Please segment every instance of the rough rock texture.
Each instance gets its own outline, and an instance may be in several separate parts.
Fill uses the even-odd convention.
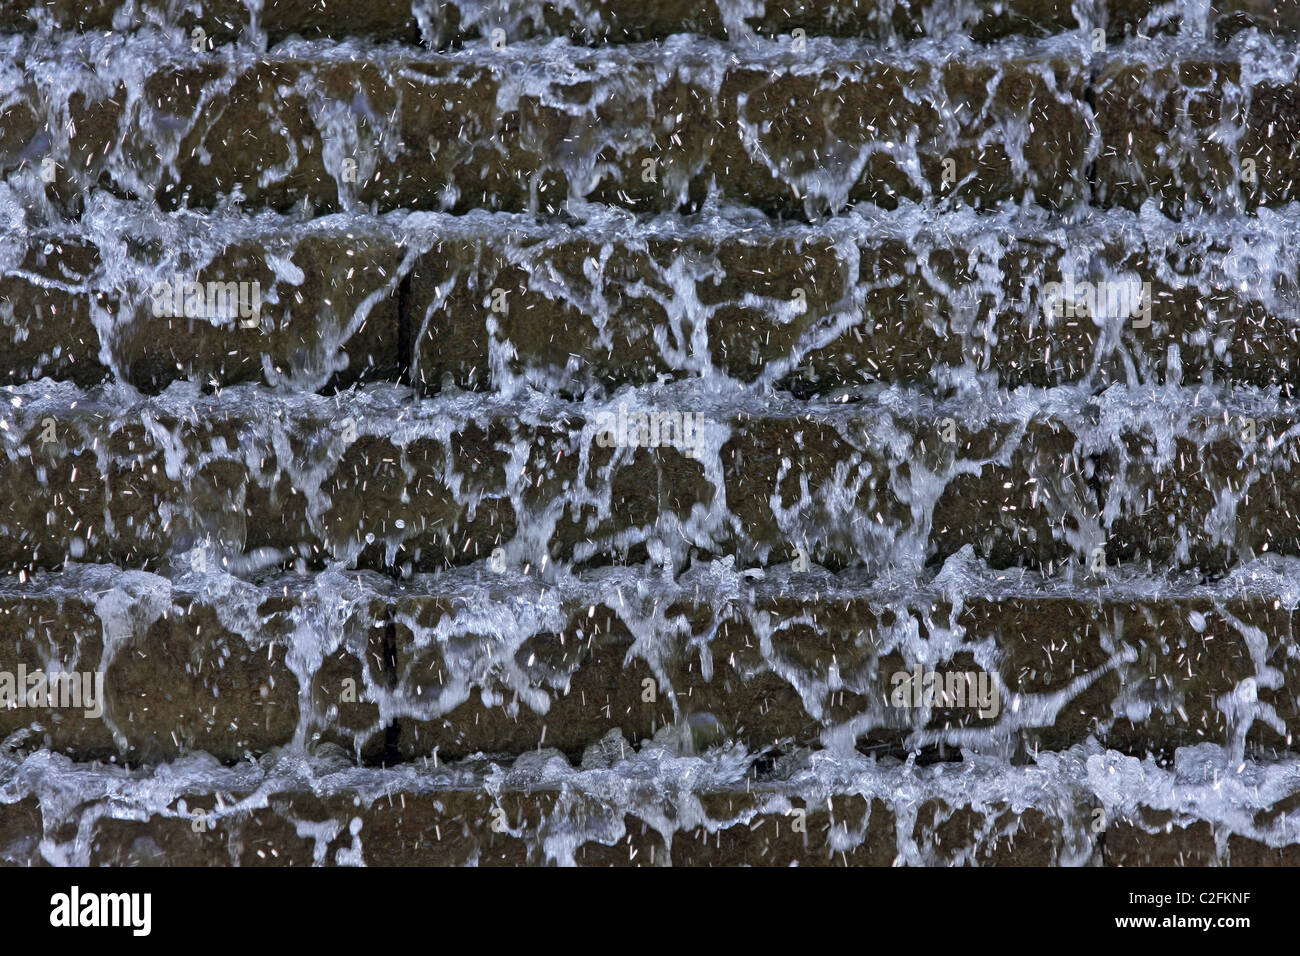
[[[91,220],[61,233],[21,229],[3,241],[15,265],[4,274],[2,315],[13,346],[0,355],[0,371],[13,385],[48,376],[92,385],[112,373],[151,394],[180,379],[225,386],[249,381],[332,389],[367,381],[412,381],[430,393],[451,386],[488,392],[521,378],[537,389],[566,395],[720,373],[744,382],[785,387],[804,397],[872,383],[919,385],[947,393],[956,375],[973,372],[1003,386],[1208,381],[1290,387],[1298,345],[1291,326],[1300,298],[1300,222],[1290,213],[1258,221],[1196,217],[1177,224],[1114,211],[1071,224],[1018,212],[991,217],[907,209],[847,215],[814,227],[703,216],[666,216],[646,222],[590,209],[558,231],[542,217],[509,215],[326,216],[302,224],[289,217],[159,216],[146,204],[100,201]],[[249,318],[221,300],[189,317],[173,289],[188,282],[258,283],[259,311]],[[1111,278],[1119,294],[1098,296],[1087,285]],[[32,319],[52,332],[31,336]]]
[[[72,764],[46,753],[18,764],[22,782],[0,829],[0,858],[14,864],[143,865],[749,865],[1094,865],[1173,864],[1294,865],[1295,825],[1276,809],[1295,800],[1293,792],[1249,769],[1213,782],[1201,774],[1216,759],[1212,749],[1195,748],[1174,768],[1074,747],[1031,768],[976,763],[919,767],[862,760],[793,759],[764,770],[730,751],[704,761],[651,750],[611,764],[594,757],[576,771],[554,751],[537,752],[507,768],[483,761],[446,768],[422,767],[383,772],[353,769],[327,748],[309,760],[280,756],[226,770],[194,757],[176,764],[190,773],[186,780]],[[26,794],[55,774],[76,788],[77,798],[47,805]],[[1119,796],[1115,780],[1147,788],[1145,799]],[[1237,802],[1236,812],[1224,812],[1220,792]]]
[[[719,396],[697,388],[623,392],[615,399],[577,403],[539,397],[487,401],[461,395],[414,403],[408,390],[380,386],[332,398],[266,394],[246,385],[210,397],[179,384],[156,398],[134,402],[113,386],[91,392],[36,383],[13,391],[14,405],[0,417],[0,476],[17,494],[0,509],[0,561],[15,571],[59,567],[70,558],[158,570],[196,545],[243,565],[345,562],[362,567],[431,570],[486,558],[499,548],[510,563],[655,561],[681,568],[691,555],[734,555],[747,565],[784,562],[797,546],[827,566],[911,570],[946,559],[968,545],[994,567],[1125,564],[1222,569],[1265,552],[1293,553],[1300,544],[1300,507],[1290,476],[1297,460],[1295,420],[1289,406],[1254,390],[1224,393],[1208,388],[1112,388],[1096,400],[1075,389],[1018,391],[1013,398],[935,402],[922,393],[891,391],[871,400],[834,404]]]
[[[375,574],[276,575],[253,585],[228,579],[221,588],[204,587],[195,573],[177,579],[87,565],[37,577],[0,595],[8,664],[106,674],[101,716],[21,707],[0,713],[0,732],[31,731],[15,747],[47,747],[83,759],[157,759],[202,749],[226,761],[320,739],[344,744],[365,762],[393,756],[460,759],[482,752],[508,757],[547,745],[576,759],[613,729],[634,741],[647,740],[693,714],[708,714],[753,751],[795,744],[905,753],[909,747],[965,746],[1010,754],[1062,749],[1095,737],[1114,749],[1137,754],[1210,741],[1283,750],[1290,748],[1300,677],[1287,652],[1297,610],[1276,563],[1263,562],[1214,586],[1133,578],[1050,587],[1035,575],[991,575],[955,599],[939,583],[919,592],[866,584],[861,574],[783,569],[752,579],[694,568],[671,587],[647,593],[637,568],[611,569],[548,585],[535,574],[484,566],[396,583]],[[893,676],[919,667],[986,674],[998,692],[981,707],[898,704]],[[946,650],[922,660],[914,636]]]
[[[77,210],[95,188],[155,200],[163,209],[215,206],[237,193],[248,206],[287,210],[302,202],[319,213],[356,208],[560,212],[570,199],[608,203],[647,213],[701,205],[711,194],[776,213],[816,216],[858,201],[893,207],[901,201],[946,197],[975,207],[1030,197],[1053,209],[1084,198],[1095,123],[1085,97],[1086,65],[1077,50],[1050,45],[938,65],[906,54],[871,55],[855,44],[819,39],[815,57],[768,44],[738,64],[713,40],[673,38],[667,60],[657,46],[636,45],[598,52],[575,48],[562,70],[537,42],[497,52],[479,47],[440,57],[383,48],[360,62],[320,46],[294,54],[224,56],[182,53],[157,36],[132,41],[111,36],[69,42],[58,63],[68,71],[80,56],[115,64],[107,71],[83,68],[72,89],[35,82],[54,59],[40,46],[9,39],[15,76],[8,111],[70,158],[46,184],[30,141],[0,151],[0,176],[59,209]],[[943,181],[944,160],[955,162],[956,182]],[[75,138],[59,125],[64,116],[76,126]]]
[[[653,5],[622,0],[572,0],[508,9],[461,0],[263,0],[254,19],[247,5],[233,0],[213,0],[181,4],[164,0],[100,0],[92,5],[65,0],[4,0],[0,5],[0,28],[8,30],[131,30],[152,24],[204,30],[205,40],[215,45],[240,41],[277,43],[291,36],[363,37],[410,42],[418,38],[438,46],[474,39],[491,39],[495,29],[505,42],[559,35],[584,43],[646,41],[686,32],[715,38],[790,35],[800,29],[808,36],[865,37],[881,43],[966,36],[982,43],[1017,34],[1043,36],[1087,28],[1069,0],[971,0],[807,0],[796,5],[775,0],[752,2],[661,0]],[[1292,5],[1271,0],[1216,0],[1187,18],[1181,6],[1138,0],[1109,0],[1101,5],[1106,39],[1114,41],[1136,33],[1154,34],[1178,31],[1185,20],[1207,15],[1206,27],[1221,39],[1251,27],[1290,35],[1300,30],[1300,16]]]
[[[1265,0],[1070,3],[1059,0],[711,0],[707,3],[570,0],[504,7],[472,0],[126,0],[91,4],[0,0],[0,757],[0,861],[12,865],[1296,865],[1300,570],[1296,378],[1300,281],[1296,5]]]

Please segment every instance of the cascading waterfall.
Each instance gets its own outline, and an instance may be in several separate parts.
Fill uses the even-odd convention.
[[[422,2],[368,35],[311,21],[287,26],[252,0],[243,26],[205,20],[206,3],[130,0],[85,29],[42,7],[0,39],[0,480],[1,652],[43,667],[105,674],[104,717],[0,712],[0,805],[40,816],[39,828],[0,834],[0,859],[168,864],[198,806],[224,835],[215,862],[373,863],[382,826],[463,837],[441,862],[492,862],[508,836],[524,847],[517,862],[576,864],[610,848],[623,863],[774,862],[988,863],[1031,843],[1049,864],[1107,863],[1098,818],[1157,839],[1207,829],[1204,862],[1300,844],[1300,820],[1273,808],[1293,798],[1300,657],[1290,625],[1300,603],[1300,503],[1292,489],[1300,434],[1290,390],[1300,289],[1300,218],[1286,153],[1300,53],[1272,20],[1231,33],[1220,7],[1198,0],[1146,5],[1136,19],[1099,0],[1035,25],[978,1],[818,5],[793,27],[765,0],[725,0],[672,29],[623,7],[568,0],[536,10],[458,0],[455,18]],[[995,697],[990,709],[898,695],[900,676],[958,670]],[[211,285],[257,284],[254,315],[212,306]]]

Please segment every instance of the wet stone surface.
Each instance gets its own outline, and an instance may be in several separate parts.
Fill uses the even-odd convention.
[[[1296,4],[1259,0],[1064,3],[1059,0],[712,0],[702,3],[285,0],[0,1],[0,863],[12,866],[1143,866],[1295,865],[1297,856],[1300,563],[1296,381],[1300,281]]]

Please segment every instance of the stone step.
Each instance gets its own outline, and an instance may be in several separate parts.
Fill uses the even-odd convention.
[[[7,762],[1,790],[0,859],[11,865],[644,865],[1113,865],[1296,865],[1300,826],[1295,816],[1295,757],[1281,764],[1232,763],[1214,746],[1184,749],[1171,768],[1096,749],[1075,748],[1020,768],[978,760],[921,767],[897,762],[797,754],[765,772],[750,755],[718,751],[690,759],[654,747],[620,754],[611,740],[612,754],[595,756],[577,769],[553,751],[529,755],[504,766],[482,763],[381,771],[356,769],[326,752],[308,759],[288,755],[226,769],[194,757],[150,772],[79,764],[45,753]]]
[[[367,763],[460,759],[483,753],[509,756],[553,746],[576,760],[610,734],[692,752],[733,741],[756,753],[800,747],[879,754],[979,752],[1014,759],[1096,740],[1115,750],[1139,755],[1209,742],[1241,755],[1291,750],[1300,689],[1295,647],[1297,561],[1259,561],[1214,584],[1116,574],[1113,581],[1046,581],[1032,574],[995,572],[967,558],[953,558],[938,575],[909,581],[786,567],[739,575],[727,561],[699,564],[675,580],[645,570],[614,569],[577,575],[482,566],[397,582],[368,572],[279,575],[246,582],[223,574],[163,576],[85,564],[0,586],[0,696],[23,705],[0,708],[0,738],[17,751],[44,748],[78,759],[153,763],[200,750],[226,762],[258,757],[279,746],[338,745]],[[938,674],[939,694],[926,697],[927,674]]]
[[[907,201],[987,209],[1009,200],[1072,213],[1091,206],[1138,208],[1151,199],[1168,215],[1284,206],[1298,198],[1294,144],[1297,54],[1264,38],[1252,49],[1172,39],[1101,53],[1077,36],[976,47],[956,61],[911,48],[892,52],[851,40],[811,38],[802,53],[774,40],[742,45],[688,37],[594,49],[528,41],[497,50],[479,42],[447,55],[378,46],[360,60],[350,46],[308,41],[269,55],[240,48],[197,54],[165,35],[87,35],[45,44],[4,37],[6,108],[0,116],[0,175],[45,222],[77,215],[96,192],[154,200],[167,209],[243,204],[280,210],[425,209],[561,212],[570,200],[596,201],[643,212],[699,209],[710,201],[749,205],[767,213],[815,219],[861,202],[891,209]]]
[[[1264,553],[1300,554],[1300,505],[1291,486],[1298,436],[1294,407],[1268,391],[1160,387],[973,392],[939,403],[923,393],[890,389],[842,403],[809,402],[694,383],[621,392],[609,401],[567,402],[532,392],[491,396],[457,393],[417,402],[409,389],[377,385],[329,398],[239,386],[209,396],[179,383],[153,399],[138,400],[117,386],[86,392],[67,384],[44,382],[2,390],[0,479],[12,494],[0,510],[0,566],[14,572],[84,560],[155,570],[197,546],[238,568],[278,566],[435,570],[497,555],[512,566],[555,561],[592,565],[645,560],[680,570],[692,556],[732,555],[744,566],[786,562],[798,547],[824,566],[913,571],[969,546],[996,567],[1128,564],[1221,570]]]
[[[1059,209],[1087,201],[1087,166],[1100,148],[1086,94],[1090,55],[1081,39],[983,48],[938,64],[931,55],[885,52],[858,42],[813,38],[803,53],[773,41],[745,47],[681,36],[662,44],[633,44],[595,50],[530,42],[495,51],[481,43],[444,56],[378,47],[361,60],[346,46],[304,42],[286,53],[258,54],[240,49],[196,55],[161,36],[87,35],[50,45],[4,37],[6,110],[0,118],[0,175],[47,223],[79,212],[96,191],[148,199],[167,209],[217,206],[237,198],[249,208],[340,210],[409,208],[463,213],[475,208],[560,213],[571,198],[607,203],[644,212],[700,207],[710,196],[794,216],[818,216],[856,202],[944,201],[982,207],[1015,198]]]
[[[1177,224],[1116,210],[1069,225],[1032,213],[936,214],[912,207],[881,215],[847,214],[815,227],[730,216],[660,217],[646,221],[589,209],[559,233],[548,220],[512,214],[331,216],[304,223],[281,217],[158,215],[140,204],[101,201],[79,229],[18,231],[0,242],[14,266],[0,273],[0,329],[11,348],[0,354],[0,377],[15,385],[45,376],[91,385],[109,374],[153,394],[177,379],[222,386],[252,381],[328,390],[370,380],[412,380],[427,394],[447,386],[494,391],[521,378],[540,390],[570,395],[716,373],[811,396],[874,382],[921,386],[940,393],[980,377],[1002,386],[1217,381],[1292,387],[1300,360],[1300,217],[1272,213],[1260,220],[1199,217]],[[201,283],[200,294],[187,318],[186,283]],[[209,283],[231,299],[208,301]]]
[[[1161,4],[1148,0],[1109,0],[1083,12],[1067,0],[907,0],[807,0],[794,6],[773,0],[638,4],[624,0],[569,0],[563,3],[502,9],[469,0],[313,0],[266,0],[257,7],[234,0],[204,0],[199,4],[160,0],[103,0],[92,5],[65,0],[0,0],[0,31],[136,30],[150,27],[179,28],[193,40],[193,29],[200,28],[207,43],[276,44],[292,36],[358,37],[442,46],[465,41],[497,38],[506,43],[537,37],[562,36],[581,43],[649,41],[684,32],[722,39],[795,34],[861,37],[888,44],[923,38],[965,37],[985,42],[1016,34],[1037,35],[1102,28],[1111,43],[1139,32],[1146,35],[1177,30],[1225,38],[1250,27],[1286,35],[1300,31],[1300,15],[1292,4],[1261,0],[1215,0],[1207,6],[1185,2]]]

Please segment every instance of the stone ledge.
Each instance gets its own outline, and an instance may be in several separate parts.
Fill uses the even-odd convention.
[[[1094,21],[1081,21],[1069,0],[980,0],[963,4],[933,0],[887,3],[877,0],[806,0],[792,10],[775,0],[737,5],[721,0],[665,0],[649,5],[622,0],[577,0],[509,11],[507,15],[461,0],[267,0],[262,4],[256,32],[246,6],[234,0],[205,0],[177,15],[161,0],[144,0],[128,7],[122,0],[101,1],[89,8],[72,0],[3,0],[0,4],[0,30],[82,30],[139,29],[151,26],[179,27],[187,33],[199,26],[214,43],[267,41],[273,45],[291,36],[361,37],[441,46],[490,37],[499,28],[508,43],[536,37],[561,36],[584,43],[659,41],[679,32],[740,40],[750,35],[781,36],[802,28],[811,36],[864,37],[887,45],[927,37],[933,39],[968,36],[980,43],[1020,34],[1035,36],[1094,29]],[[1275,0],[1216,0],[1210,4],[1207,24],[1213,36],[1224,38],[1251,27],[1284,35],[1300,31],[1300,14]],[[1111,43],[1139,33],[1151,35],[1195,27],[1195,13],[1186,25],[1183,4],[1162,5],[1151,0],[1110,0],[1102,5],[1103,27]]]
[[[368,572],[275,576],[253,583],[185,575],[178,579],[83,565],[0,588],[0,635],[11,649],[0,661],[0,673],[60,669],[103,676],[102,715],[86,716],[83,707],[19,707],[0,710],[0,734],[23,751],[45,747],[75,758],[154,762],[200,750],[230,762],[296,742],[336,742],[364,761],[458,759],[478,753],[513,755],[552,746],[576,759],[609,734],[692,749],[734,739],[755,752],[813,746],[887,754],[941,754],[962,746],[1014,758],[1097,739],[1117,751],[1141,754],[1208,742],[1260,754],[1291,749],[1300,674],[1287,655],[1297,613],[1285,565],[1260,564],[1210,587],[1142,579],[1066,585],[954,562],[933,582],[869,583],[856,574],[782,568],[751,576],[736,575],[724,562],[698,567],[672,583],[638,569],[614,569],[546,582],[533,574],[476,567],[396,583]],[[897,698],[898,673],[976,674],[962,700]],[[940,583],[956,575],[964,581],[959,590]]]
[[[544,751],[505,767],[470,766],[410,771],[349,771],[328,760],[285,759],[223,770],[193,760],[166,768],[166,777],[78,765],[44,754],[9,767],[0,837],[0,860],[13,865],[555,865],[1124,865],[1172,863],[1183,865],[1293,865],[1299,832],[1292,816],[1284,813],[1271,827],[1256,827],[1237,811],[1284,803],[1290,796],[1283,768],[1249,764],[1207,775],[1217,751],[1196,747],[1174,771],[1104,752],[1075,749],[1026,768],[954,763],[919,769],[890,762],[793,760],[774,778],[754,778],[748,761],[722,755],[685,759],[650,751],[607,766],[578,769]],[[1114,789],[1116,777],[1147,786],[1146,799],[1132,802]],[[57,803],[37,802],[56,772],[65,797]]]

